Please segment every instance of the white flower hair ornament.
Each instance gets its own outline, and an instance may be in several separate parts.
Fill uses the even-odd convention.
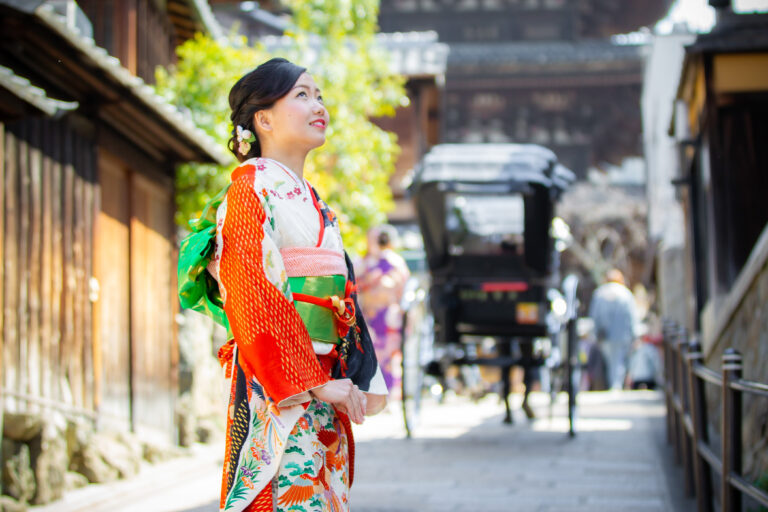
[[[249,130],[243,128],[242,126],[238,125],[236,128],[236,136],[238,143],[238,150],[240,154],[245,155],[250,151],[251,147],[251,143],[255,142],[256,138],[254,134]]]

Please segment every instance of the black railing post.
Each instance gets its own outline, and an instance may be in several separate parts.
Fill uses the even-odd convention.
[[[742,357],[735,349],[725,349],[722,359],[722,373],[723,377],[722,388],[722,471],[721,486],[722,512],[741,512],[741,492],[730,483],[731,474],[740,474],[742,469],[742,406],[741,393],[730,386],[732,382],[742,378]]]
[[[681,452],[682,464],[684,472],[684,489],[687,496],[694,496],[694,491],[692,453],[693,449],[691,440],[692,434],[689,430],[688,426],[691,417],[688,392],[689,368],[689,362],[687,357],[689,344],[688,341],[688,334],[686,328],[681,328],[679,337],[677,341],[678,359],[679,366],[677,371],[679,403],[680,404],[678,425],[679,433],[679,438],[681,445]]]
[[[688,381],[689,401],[693,430],[692,446],[693,470],[698,512],[713,512],[713,497],[711,473],[707,464],[699,450],[699,446],[708,444],[707,406],[704,381],[696,375],[696,368],[703,365],[704,359],[698,339],[694,338],[690,343],[687,357],[688,361]]]
[[[672,419],[672,437],[674,448],[675,461],[678,465],[682,463],[682,459],[680,429],[680,424],[681,420],[678,407],[679,401],[679,359],[678,342],[680,335],[680,328],[674,330],[672,335],[669,349],[670,361],[670,375],[669,375],[671,391]]]
[[[673,331],[675,327],[675,323],[667,319],[664,323],[662,331],[662,341],[664,372],[664,394],[667,413],[666,421],[667,443],[670,444],[673,442],[674,430],[674,404],[672,398],[672,372],[671,368],[672,362],[671,348]]]
[[[574,381],[575,371],[575,367],[578,363],[578,359],[576,317],[571,317],[567,323],[567,350],[568,348],[566,363],[567,374],[569,423],[569,437],[575,437],[574,424],[576,401],[576,395],[578,388],[578,383]]]

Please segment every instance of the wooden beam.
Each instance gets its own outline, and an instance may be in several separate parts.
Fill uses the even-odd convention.
[[[177,30],[181,30],[186,29],[191,30],[200,31],[202,28],[201,24],[197,22],[192,19],[176,15],[170,14],[169,12],[169,17],[171,21],[177,28]]]
[[[193,13],[186,2],[169,1],[167,5],[167,10],[170,14],[171,12],[179,14],[188,18],[193,18]]]
[[[162,163],[148,155],[137,146],[126,140],[123,134],[117,131],[111,126],[105,124],[100,127],[98,134],[98,147],[105,152],[115,155],[120,155],[120,160],[126,165],[140,174],[142,174],[151,180],[160,183],[164,186],[172,186],[174,179],[171,169],[164,168]]]
[[[95,92],[103,97],[107,101],[116,101],[121,98],[115,91],[114,85],[110,84],[103,72],[94,73],[92,69],[87,69],[75,61],[76,56],[72,54],[66,54],[62,52],[63,43],[61,39],[54,40],[44,37],[42,29],[36,28],[26,30],[23,36],[28,42],[30,47],[35,48],[35,59],[25,59],[25,63],[34,70],[37,76],[44,76],[49,86],[60,90],[74,100],[81,101],[88,96],[92,96]],[[27,57],[20,54],[20,58]]]

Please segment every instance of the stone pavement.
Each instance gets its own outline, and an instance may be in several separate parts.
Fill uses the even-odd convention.
[[[414,439],[405,439],[399,410],[377,415],[356,429],[357,447],[356,480],[351,493],[351,509],[355,512],[424,512],[439,511],[490,512],[673,511],[686,512],[694,510],[693,500],[682,497],[680,468],[673,467],[671,450],[666,446],[663,401],[657,392],[629,392],[582,393],[579,397],[579,413],[576,438],[568,438],[564,394],[552,408],[547,395],[533,394],[533,405],[539,419],[529,423],[516,406],[514,426],[502,425],[503,406],[491,395],[478,402],[452,397],[442,404],[426,403]],[[207,512],[216,510],[222,444],[198,447],[193,456],[146,468],[138,477],[124,482],[89,487],[68,494],[63,501],[30,510],[38,512]],[[513,406],[519,405],[519,397],[513,397]]]
[[[565,396],[550,410],[547,395],[534,395],[534,407],[539,418],[530,424],[517,407],[514,426],[502,424],[502,409],[496,398],[487,398],[478,403],[456,401],[440,406],[428,406],[415,439],[403,441],[398,417],[390,415],[368,430],[360,429],[356,481],[351,494],[353,512],[460,511],[466,512],[633,511],[686,511],[695,509],[693,501],[682,497],[680,469],[673,466],[671,450],[666,447],[665,412],[661,395],[653,392],[605,392],[580,394],[576,438],[568,438]]]

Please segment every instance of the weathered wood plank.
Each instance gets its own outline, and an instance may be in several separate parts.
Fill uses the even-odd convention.
[[[19,226],[18,203],[19,178],[18,163],[18,140],[14,132],[6,131],[5,136],[5,171],[3,192],[4,200],[4,257],[2,261],[4,269],[4,309],[3,313],[4,321],[3,329],[4,349],[4,376],[3,387],[7,389],[19,389],[19,376],[21,369],[19,355],[18,324],[18,284],[19,280],[18,263],[18,241]],[[16,411],[17,406],[16,400],[7,399],[5,405],[9,410]]]
[[[29,358],[29,372],[28,392],[31,396],[42,397],[42,369],[40,329],[42,302],[41,288],[42,216],[42,186],[41,123],[37,120],[30,120],[28,124],[29,128],[28,146],[29,156],[29,201],[30,228],[28,233],[29,239],[29,285],[28,298],[29,320],[28,336]],[[28,404],[28,408],[37,410],[40,406],[33,404]]]
[[[50,338],[51,366],[51,397],[55,400],[61,400],[64,378],[64,367],[61,348],[62,344],[62,306],[64,290],[63,235],[62,203],[63,197],[63,167],[62,163],[63,153],[63,129],[60,123],[54,123],[52,130],[51,195],[51,218],[52,222],[51,259],[52,285],[51,296],[51,334]]]
[[[133,359],[134,405],[137,432],[153,437],[163,437],[165,442],[172,440],[167,436],[172,435],[174,422],[173,414],[174,394],[171,375],[172,355],[171,276],[170,272],[172,216],[169,204],[165,203],[167,191],[139,175],[133,175],[131,213],[132,344],[134,351]]]
[[[73,232],[72,254],[73,276],[74,285],[72,289],[73,319],[72,357],[70,381],[76,406],[85,408],[84,371],[84,354],[83,311],[83,247],[84,243],[83,228],[83,180],[81,175],[83,163],[82,142],[75,133],[73,138],[74,148],[74,177],[72,201],[73,205],[73,220],[70,225]]]
[[[45,122],[42,140],[43,155],[41,181],[42,225],[42,241],[41,284],[40,288],[41,298],[41,326],[40,330],[41,348],[41,387],[45,398],[54,399],[54,383],[52,367],[53,363],[59,356],[51,351],[53,331],[52,326],[52,318],[53,302],[57,299],[53,294],[53,222],[52,215],[54,198],[52,195],[53,167],[51,151],[56,142],[53,131],[55,123]]]
[[[73,235],[72,226],[74,226],[74,190],[75,178],[73,152],[73,136],[70,129],[64,129],[63,152],[62,215],[62,232],[63,288],[61,329],[62,333],[61,344],[61,359],[63,367],[62,391],[65,395],[61,398],[70,405],[81,405],[75,376],[78,375],[80,354],[76,350],[74,336],[74,301],[76,282],[76,271],[73,256]]]
[[[0,425],[3,425],[3,418],[5,406],[5,400],[3,390],[5,386],[4,358],[5,342],[4,333],[5,335],[4,284],[4,268],[0,266]],[[0,122],[0,182],[3,186],[3,189],[0,193],[0,265],[4,262],[5,230],[5,170],[6,166],[5,161],[5,125]],[[2,442],[0,442],[0,460],[5,460],[2,448]],[[0,495],[3,495],[3,483],[0,477]]]
[[[129,225],[130,221],[129,202],[130,184],[124,166],[114,156],[102,149],[98,156],[100,206],[94,243],[94,271],[100,286],[100,295],[94,313],[98,327],[93,333],[101,353],[101,370],[96,372],[95,376],[100,392],[99,412],[103,414],[102,423],[108,422],[118,428],[129,428],[131,423],[131,334],[130,311],[130,240]]]
[[[20,365],[19,384],[18,391],[23,394],[29,394],[29,387],[30,375],[34,375],[34,369],[30,367],[29,340],[29,258],[30,204],[29,148],[27,140],[28,134],[28,122],[21,122],[19,126],[19,151],[18,155],[19,177],[19,206],[17,213],[20,219],[20,227],[18,235],[19,244],[18,261],[18,272],[19,276],[17,309],[16,313],[18,317],[18,338]],[[20,403],[21,408],[26,409],[26,404]]]
[[[102,246],[104,237],[102,232],[104,226],[100,216],[101,212],[103,192],[100,182],[101,178],[101,158],[97,147],[94,169],[96,173],[96,186],[94,190],[94,206],[95,212],[93,238],[93,254],[92,259],[94,288],[89,290],[92,302],[92,319],[93,371],[93,408],[98,415],[101,411],[103,391],[102,386],[102,380],[104,376],[104,357],[101,331],[102,327],[102,280],[101,267],[107,261],[104,257]]]
[[[169,263],[170,287],[169,291],[170,307],[170,326],[171,336],[170,357],[171,369],[170,373],[171,379],[169,383],[172,393],[171,397],[175,406],[179,388],[179,363],[180,358],[178,336],[178,325],[176,320],[179,313],[180,305],[177,292],[178,286],[177,278],[178,248],[176,237],[176,228],[173,220],[175,209],[174,187],[166,187],[165,200],[165,213],[167,217],[165,221],[168,230],[167,237],[171,252],[171,257]],[[178,428],[173,430],[178,432]]]
[[[93,393],[94,377],[93,316],[92,313],[93,307],[90,290],[90,281],[93,274],[93,257],[95,174],[94,168],[95,164],[93,141],[88,137],[83,143],[84,159],[83,192],[84,196],[83,227],[83,284],[82,288],[83,318],[84,362],[84,379],[85,401],[87,409],[94,410],[94,397]]]

